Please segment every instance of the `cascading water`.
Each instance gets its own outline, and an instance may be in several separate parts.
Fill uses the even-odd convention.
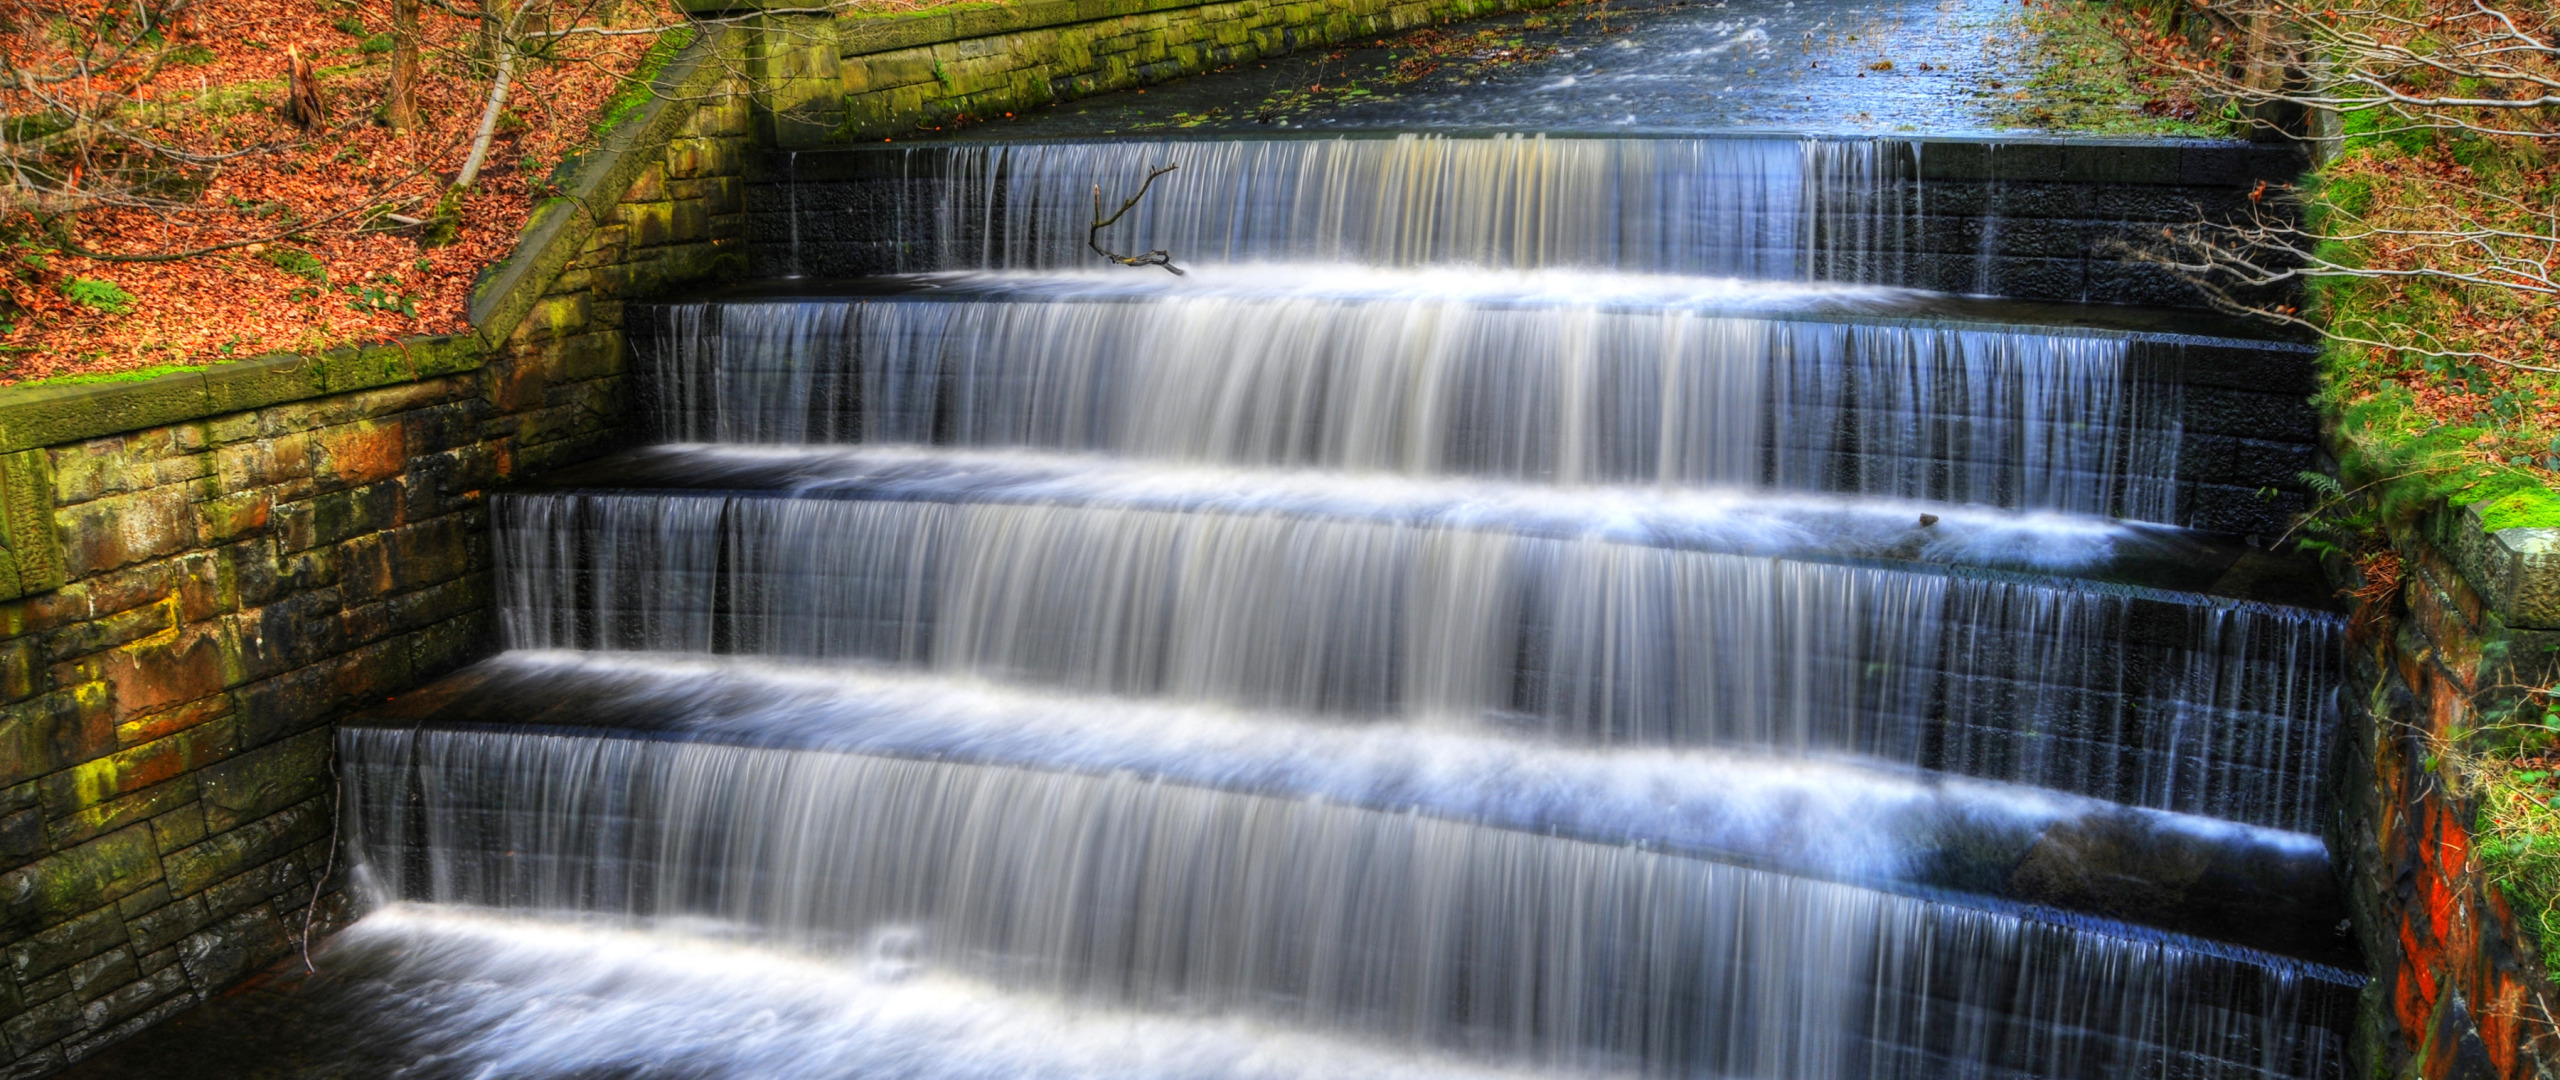
[[[2337,1009],[2349,999],[2315,973],[2236,964],[2158,943],[2083,934],[2077,927],[1664,855],[1398,814],[1197,789],[1154,780],[676,742],[509,733],[355,731],[345,745],[361,845],[389,891],[453,904],[721,918],[806,946],[838,949],[885,931],[937,966],[1124,1006],[1258,1015],[1451,1051],[1672,1076],[1935,1076],[1948,1049],[1997,1074],[2048,1077],[2318,1070],[2338,1048],[2282,1038],[2304,1010]],[[2218,998],[2236,989],[2255,1001],[2249,1012]],[[412,792],[413,774],[441,778]]]
[[[697,304],[665,309],[650,348],[657,428],[669,440],[778,443],[861,442],[1046,447],[1162,460],[1433,475],[1493,475],[1560,483],[1761,484],[2103,514],[2158,523],[2177,521],[2180,404],[2175,384],[2129,378],[2121,339],[2098,335],[2042,335],[1924,324],[1870,324],[1742,317],[1664,303],[1633,282],[1622,295],[1509,304],[1426,295],[1346,295],[1343,285],[1311,283],[1301,295],[1241,291],[1153,298],[1097,296],[1051,285],[1025,298]]]
[[[1161,184],[1104,238],[1140,238],[1192,262],[1306,261],[1375,266],[1581,267],[1770,279],[1810,277],[1827,250],[1889,251],[1904,227],[1900,215],[1877,212],[1878,191],[1906,174],[1908,151],[1895,142],[1871,140],[1489,138],[1406,138],[1255,141],[1048,143],[912,152],[918,176],[890,205],[869,209],[910,227],[908,272],[977,267],[1038,268],[1088,264],[1093,185],[1117,200],[1163,164],[1179,166],[1181,182]],[[1883,280],[1878,272],[1827,274],[1833,280]]]
[[[576,494],[502,498],[497,515],[508,643],[523,648],[622,648],[885,660],[1098,690],[1362,716],[1402,715],[1478,727],[1528,728],[1581,739],[1848,751],[2289,828],[2310,828],[2326,741],[2318,693],[2337,637],[2334,619],[2280,609],[2160,604],[2043,584],[1468,529],[1260,514],[894,501]],[[2143,649],[2127,640],[2134,624],[2177,622],[2176,647]]]
[[[1565,1074],[1775,1080],[2339,1077],[2359,982],[2332,939],[2339,903],[2318,838],[2341,626],[2332,614],[2261,597],[2268,557],[2176,530],[2190,485],[2181,383],[2136,359],[2129,334],[1928,319],[1926,297],[1834,282],[1896,281],[1915,148],[1887,141],[1481,138],[1046,144],[912,153],[857,210],[892,222],[908,277],[838,291],[661,305],[640,331],[639,396],[662,441],[491,500],[502,656],[385,706],[340,734],[350,846],[379,911],[329,950],[387,1040],[432,1057],[439,1075],[1426,1077]],[[1104,241],[1174,251],[1193,276],[1081,274],[1094,184],[1116,193],[1159,164],[1181,165]],[[790,225],[821,248],[832,165],[800,155]]]

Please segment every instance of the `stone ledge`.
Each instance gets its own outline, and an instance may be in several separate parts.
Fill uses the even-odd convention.
[[[913,13],[840,16],[836,22],[841,56],[851,58],[998,35],[1063,27],[1124,16],[1155,13],[1205,6],[1227,0],[1043,0],[1033,3],[974,5],[937,9]]]
[[[2479,594],[2487,609],[2510,630],[2560,630],[2560,528],[2517,527],[2488,532],[2478,504],[2459,507],[2434,516],[2427,525],[2431,540],[2447,554],[2465,581]]]
[[[0,389],[0,453],[11,453],[212,417],[331,394],[405,383],[479,369],[490,355],[474,335],[413,338],[398,342],[330,351],[314,356],[280,355],[130,380],[40,384]]]

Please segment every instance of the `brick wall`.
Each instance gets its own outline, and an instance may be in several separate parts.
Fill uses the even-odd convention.
[[[2351,735],[2340,775],[2343,814],[2330,844],[2352,874],[2348,892],[2372,974],[2361,1049],[2369,1065],[2363,1075],[2451,1080],[2526,1080],[2560,1067],[2560,1035],[2551,1018],[2560,1001],[2535,954],[2537,946],[2502,894],[2470,865],[2472,805],[2459,795],[2438,748],[2512,701],[2516,687],[2560,684],[2560,529],[2514,529],[2490,535],[2469,510],[2449,508],[2394,532],[2403,571],[2400,588],[2361,619],[2351,644],[2351,683],[2342,701]]]
[[[1,578],[0,663],[0,1036],[6,1076],[42,1074],[186,1006],[293,951],[333,834],[332,721],[349,707],[394,694],[492,649],[485,493],[512,478],[613,446],[628,412],[620,303],[735,268],[750,112],[744,97],[697,94],[653,110],[635,139],[584,164],[570,198],[537,214],[525,246],[484,285],[473,314],[483,333],[312,357],[279,357],[137,382],[0,390],[0,511],[23,503],[52,529],[31,529],[1,512],[9,574]],[[322,922],[347,914],[343,896],[327,897]]]

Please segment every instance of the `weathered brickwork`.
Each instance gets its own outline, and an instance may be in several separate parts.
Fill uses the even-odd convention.
[[[60,587],[0,605],[0,937],[0,1044],[8,1075],[39,1075],[180,1009],[294,950],[333,835],[332,721],[348,707],[394,694],[492,649],[486,492],[534,470],[591,456],[615,443],[629,410],[620,304],[739,266],[740,169],[752,144],[746,100],[723,94],[687,104],[637,158],[594,164],[621,192],[543,250],[518,257],[550,265],[479,306],[515,317],[500,341],[465,336],[318,358],[278,358],[145,383],[0,393],[0,445],[36,439],[80,417],[185,416],[177,421],[33,447],[0,461],[0,482],[30,475],[47,487]],[[320,925],[347,912],[330,879]],[[273,403],[224,411],[243,391]]]
[[[1157,82],[1315,45],[1352,40],[1480,15],[1550,6],[1555,0],[1219,0],[1049,0],[1037,3],[980,6],[918,16],[854,16],[836,20],[849,133],[872,139],[966,114],[984,116]]]
[[[2560,578],[2560,530],[2481,531],[2477,517],[2459,509],[2438,512],[2393,537],[2405,571],[2388,608],[2368,612],[2352,641],[2350,686],[2343,702],[2355,733],[2340,773],[2344,814],[2331,843],[2349,868],[2357,928],[2372,968],[2364,1046],[2372,1076],[2512,1080],[2546,1076],[2560,1059],[2560,1036],[2551,1018],[2560,1004],[2505,896],[2471,866],[2473,807],[2454,792],[2439,747],[2513,700],[2515,687],[2560,684],[2560,606],[2552,597]]]

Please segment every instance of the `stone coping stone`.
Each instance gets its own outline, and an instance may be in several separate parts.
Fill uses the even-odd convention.
[[[336,350],[308,356],[285,354],[135,378],[53,382],[0,388],[0,454],[63,444],[334,394],[398,384],[475,370],[485,364],[489,353],[475,334],[416,338],[391,343]]]
[[[2448,513],[2435,515],[2430,523],[2431,537],[2449,556],[2467,583],[2478,592],[2486,605],[2511,630],[2560,631],[2560,527],[2517,527],[2489,532],[2478,503],[2454,508]]]

